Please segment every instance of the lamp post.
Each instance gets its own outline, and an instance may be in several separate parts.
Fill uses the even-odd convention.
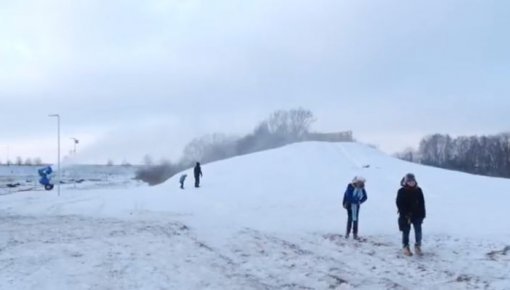
[[[60,191],[61,193],[60,186],[61,179],[60,160],[60,115],[58,114],[52,114],[48,116],[51,117],[56,117],[57,119],[57,130],[58,148],[58,154],[57,152],[58,160],[58,185],[57,183],[58,189],[58,196],[60,196]]]
[[[79,144],[79,140],[76,138],[72,137],[70,138],[71,140],[72,138],[74,147],[72,153],[73,162],[76,162],[76,159],[73,158],[76,158],[77,150],[77,144]],[[73,188],[76,188],[77,178],[78,171],[76,167],[75,166],[73,175],[74,179],[73,184]],[[72,170],[71,172],[73,172]]]
[[[77,151],[76,146],[77,148],[77,144],[79,144],[79,140],[76,138],[72,137],[71,139],[73,140],[74,145],[73,154],[76,155]]]

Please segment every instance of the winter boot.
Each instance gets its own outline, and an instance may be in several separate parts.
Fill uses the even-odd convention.
[[[421,248],[421,246],[417,245],[415,245],[415,251],[416,255],[421,256],[423,255]]]
[[[406,256],[412,256],[413,254],[410,249],[409,246],[405,246],[403,249],[403,254]]]

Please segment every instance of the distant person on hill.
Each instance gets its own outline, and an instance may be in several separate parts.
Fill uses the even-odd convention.
[[[360,205],[366,201],[368,197],[365,188],[365,178],[360,176],[356,176],[348,185],[343,198],[343,206],[347,211],[348,218],[347,219],[347,226],[345,238],[348,239],[352,228],[353,232],[353,238],[358,240],[358,223],[359,219]]]
[[[200,187],[200,179],[202,175],[202,172],[201,167],[199,162],[197,162],[194,168],[195,188],[196,186],[196,188]]]
[[[183,189],[184,189],[184,183],[187,176],[187,174],[182,174],[180,177],[179,181],[180,183],[180,188]]]
[[[400,231],[402,231],[403,254],[407,256],[412,256],[413,254],[410,249],[409,244],[409,236],[412,223],[415,234],[415,251],[417,255],[422,255],[421,247],[422,235],[422,223],[426,215],[424,196],[422,190],[418,185],[414,174],[408,173],[404,178],[402,187],[398,191],[396,202],[398,208],[399,216],[398,222]]]

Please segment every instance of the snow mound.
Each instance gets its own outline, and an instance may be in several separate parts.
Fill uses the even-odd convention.
[[[470,235],[496,235],[507,232],[508,224],[500,221],[507,211],[507,205],[510,200],[510,180],[478,176],[425,166],[396,159],[368,146],[357,143],[340,143],[306,142],[213,163],[202,166],[204,174],[201,188],[193,189],[192,170],[188,171],[187,190],[178,189],[178,174],[155,190],[167,193],[168,197],[193,195],[186,202],[192,203],[191,208],[215,220],[271,230],[310,230],[343,231],[344,211],[341,207],[342,196],[346,186],[355,175],[363,175],[367,180],[368,201],[361,209],[361,232],[376,234],[395,232],[397,215],[395,201],[401,178],[408,172],[413,172],[425,194],[428,216],[425,222],[425,231],[430,232]],[[184,209],[189,207],[185,204],[180,204]]]

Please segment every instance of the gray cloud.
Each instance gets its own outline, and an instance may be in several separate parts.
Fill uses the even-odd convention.
[[[60,112],[67,135],[94,136],[94,142],[84,146],[83,160],[102,159],[109,155],[136,160],[146,152],[159,156],[176,156],[185,142],[193,137],[210,132],[240,133],[251,129],[257,121],[273,110],[301,106],[312,109],[319,119],[316,130],[353,129],[361,138],[391,151],[414,144],[420,135],[433,132],[474,133],[506,130],[509,117],[503,108],[510,107],[509,90],[505,78],[510,72],[509,60],[510,42],[505,36],[510,24],[505,12],[510,5],[501,1],[429,1],[420,3],[396,1],[256,1],[97,1],[30,0],[0,4],[0,79],[0,95],[3,110],[0,120],[5,124],[0,143],[15,145],[23,140],[46,138],[55,131],[53,121],[47,117],[47,113]],[[27,154],[34,155],[51,150],[32,148]]]

